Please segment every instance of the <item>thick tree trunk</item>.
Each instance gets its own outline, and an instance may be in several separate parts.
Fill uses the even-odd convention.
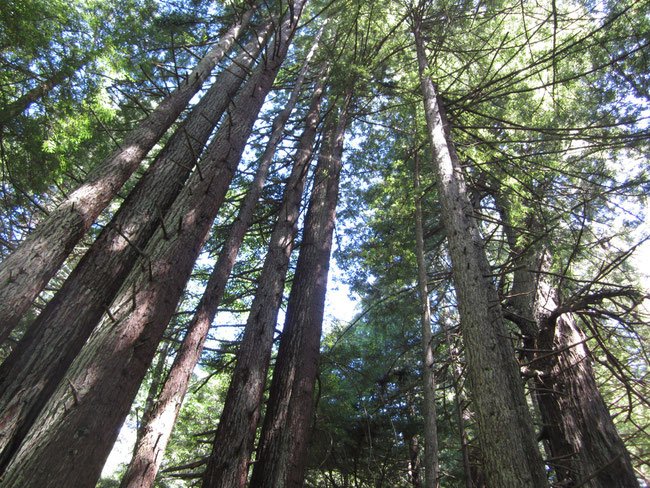
[[[0,467],[7,462],[33,420],[61,380],[70,365],[107,309],[165,214],[180,192],[186,179],[214,128],[214,122],[220,119],[267,40],[271,26],[270,20],[228,67],[217,78],[213,85],[170,139],[113,218],[78,264],[59,291],[42,312],[0,368]]]
[[[117,150],[90,172],[85,182],[48,216],[7,259],[0,264],[0,342],[4,341],[18,323],[33,301],[96,219],[139,165],[143,159],[185,108],[190,100],[199,90],[215,66],[229,49],[250,20],[255,9],[251,8],[231,27],[220,41],[200,62],[190,74],[185,82],[159,105],[148,117],[127,135]]]
[[[628,452],[614,425],[606,405],[596,383],[585,335],[576,323],[573,315],[568,313],[557,316],[558,292],[552,285],[550,277],[547,273],[551,266],[551,256],[537,248],[523,249],[517,245],[519,236],[512,224],[507,201],[497,198],[498,209],[504,222],[504,228],[513,257],[513,283],[508,304],[513,309],[510,319],[520,327],[524,341],[523,356],[530,364],[537,402],[544,426],[542,434],[550,456],[549,464],[554,468],[558,481],[564,486],[582,486],[592,488],[625,488],[638,486]],[[536,228],[532,211],[527,220],[527,227]]]
[[[425,488],[433,488],[439,486],[439,471],[435,397],[436,383],[432,345],[433,337],[431,329],[431,314],[429,300],[427,269],[424,252],[424,242],[422,222],[422,214],[419,175],[419,156],[416,151],[415,160],[414,188],[415,192],[415,208],[416,252],[418,271],[418,287],[421,305],[421,334],[422,356],[422,376],[424,396],[423,412],[425,424],[424,428],[425,448],[424,462],[425,474]]]
[[[535,377],[536,394],[544,427],[543,433],[550,451],[552,465],[562,486],[578,486],[592,488],[635,488],[639,485],[626,448],[617,432],[605,403],[597,387],[585,336],[570,313],[556,316],[555,311],[559,305],[556,292],[542,275],[537,285],[536,316],[540,329],[533,368],[542,372]]]
[[[229,111],[229,116],[219,129],[200,163],[201,170],[194,173],[143,252],[143,258],[127,279],[112,308],[69,369],[67,374],[34,424],[5,471],[4,487],[30,486],[49,487],[65,486],[73,478],[77,487],[94,486],[107,456],[130,407],[176,305],[213,221],[221,205],[259,111],[283,61],[295,26],[286,19],[279,28],[275,41],[261,66],[257,68]]]
[[[143,434],[136,444],[133,458],[121,482],[121,488],[146,488],[152,486],[163,458],[164,453],[189,384],[192,372],[199,359],[212,322],[216,313],[245,234],[250,225],[254,210],[261,194],[268,172],[286,123],[297,101],[311,56],[308,56],[290,99],[283,111],[277,116],[272,125],[273,129],[257,171],[209,279],[204,294],[190,323],[188,329],[156,403],[143,428]],[[234,441],[231,436],[227,442]]]
[[[295,274],[288,303],[285,324],[282,334],[272,382],[269,400],[261,434],[257,458],[250,483],[250,488],[285,488],[302,486],[307,452],[315,380],[318,372],[319,350],[332,239],[334,227],[344,136],[347,118],[346,107],[341,114],[338,123],[330,122],[326,129],[326,140],[319,156]]]
[[[281,304],[286,275],[292,251],[301,202],[318,126],[322,91],[320,86],[313,95],[305,129],[299,141],[292,171],[286,186],[278,218],[273,230],[268,251],[258,283],[258,287],[246,325],[235,368],[229,387],[203,482],[205,488],[244,487],[247,479],[248,467],[260,414],[263,393],[266,380],[279,308]]]
[[[468,196],[461,167],[449,134],[448,122],[444,116],[432,81],[427,72],[428,68],[420,28],[420,19],[415,19],[414,31],[425,112],[434,159],[434,165],[443,221],[448,238],[448,244],[466,354],[471,393],[478,422],[478,432],[488,487],[496,488],[544,487],[548,486],[523,388],[514,354],[503,319],[496,289],[489,278],[490,270],[476,222],[472,217],[472,208]]]

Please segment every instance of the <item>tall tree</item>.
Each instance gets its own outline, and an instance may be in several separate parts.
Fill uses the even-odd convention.
[[[424,428],[425,446],[424,462],[425,474],[425,488],[438,487],[438,473],[439,469],[438,460],[438,443],[437,436],[435,398],[436,384],[432,349],[433,335],[431,329],[431,313],[429,299],[427,268],[424,251],[424,239],[419,170],[419,150],[415,150],[415,163],[414,182],[416,251],[418,274],[418,288],[421,307],[422,374],[424,397],[424,410],[425,424]]]
[[[5,124],[18,115],[24,112],[35,102],[44,96],[70,76],[85,65],[92,56],[92,52],[83,58],[66,63],[62,68],[44,80],[17,99],[11,102],[5,109],[0,118],[0,130],[3,130]]]
[[[83,184],[78,188],[7,257],[0,265],[0,341],[4,341],[34,300],[83,236],[151,149],[170,127],[201,87],[216,65],[230,48],[247,24],[256,9],[251,7],[239,17],[222,38],[197,65],[185,82],[168,97],[143,121],[126,136],[117,150],[93,169]]]
[[[577,486],[581,485],[595,488],[616,487],[636,487],[638,483],[628,452],[613,423],[610,414],[597,385],[585,336],[571,312],[572,304],[565,304],[566,313],[562,313],[557,292],[548,282],[548,278],[541,274],[535,294],[535,313],[539,326],[539,332],[536,343],[536,357],[531,363],[532,368],[539,368],[540,373],[534,376],[538,403],[544,427],[543,435],[548,444],[555,471],[559,482]],[[603,299],[606,295],[589,297],[595,301]],[[550,263],[542,263],[541,273]],[[582,303],[590,301],[587,297]]]
[[[287,104],[273,122],[271,135],[259,163],[256,174],[247,192],[214,267],[196,311],[188,327],[180,347],[154,407],[143,427],[143,434],[136,444],[134,455],[121,483],[121,487],[145,487],[152,486],[183,399],[187,391],[193,370],[199,359],[212,322],[216,313],[245,234],[250,225],[256,205],[261,195],[266,178],[287,122],[298,100],[310,61],[315,51],[317,40],[313,48],[308,54]],[[312,121],[313,117],[308,117],[308,126],[317,123]],[[241,465],[231,458],[233,465]],[[229,442],[232,443],[233,437],[229,435]],[[223,473],[220,480],[225,480]]]
[[[78,264],[60,289],[31,326],[13,351],[0,367],[0,416],[1,422],[0,459],[6,459],[58,384],[113,300],[120,287],[169,208],[182,189],[183,185],[214,128],[215,123],[222,116],[266,42],[272,25],[269,20],[235,58],[229,66],[221,72],[212,86],[172,136],[145,174],[136,185],[116,214]]]
[[[535,387],[535,394],[543,425],[541,437],[548,447],[550,461],[559,482],[600,488],[636,486],[637,482],[627,449],[616,429],[597,384],[586,336],[577,324],[574,314],[583,310],[591,304],[633,292],[628,289],[608,289],[575,297],[562,304],[551,273],[553,258],[542,242],[546,239],[538,235],[526,236],[508,210],[509,206],[505,196],[498,199],[506,237],[513,256],[513,283],[509,293],[510,319],[520,327],[524,341],[523,355]],[[524,222],[529,223],[528,228],[541,230],[545,227],[539,224],[537,215],[530,210],[524,213]]]
[[[339,180],[342,164],[343,143],[351,97],[349,92],[339,113],[331,112],[325,131],[325,139],[318,160],[296,270],[288,303],[285,324],[283,329],[255,464],[254,464],[250,487],[302,487],[304,475],[316,377],[318,373],[320,343],[331,248],[338,198]]]
[[[250,310],[237,360],[226,397],[223,413],[221,417],[204,477],[204,486],[211,487],[244,486],[247,479],[249,462],[258,424],[279,309],[282,302],[285,281],[294,241],[301,203],[318,127],[323,89],[322,84],[315,89],[306,118],[306,126],[298,142],[291,173],[285,187],[283,198],[273,230],[255,296]]]
[[[422,12],[414,11],[413,22],[419,72],[429,139],[434,156],[434,167],[443,223],[445,227],[467,359],[471,393],[478,421],[480,441],[488,487],[541,487],[548,486],[523,388],[514,354],[503,319],[496,290],[490,280],[490,268],[476,222],[472,216],[472,208],[468,195],[459,159],[451,139],[450,128],[428,70],[428,64],[422,37]]]
[[[259,111],[283,61],[296,28],[304,2],[297,2],[289,9],[277,29],[275,39],[263,62],[255,71],[234,103],[228,117],[220,127],[200,163],[201,170],[194,173],[168,213],[160,227],[143,252],[146,257],[132,272],[115,301],[114,305],[72,365],[9,463],[4,476],[6,486],[22,486],[27,482],[41,486],[59,486],[74,477],[79,486],[91,486],[95,484],[110,448],[126,415],[168,322],[174,310],[212,223],[221,205]]]
[[[330,93],[358,78],[340,196],[349,204],[336,216],[342,269],[364,309],[349,323],[336,300],[332,329],[326,333],[304,485],[326,488],[421,486],[426,404],[421,372],[422,336],[436,363],[439,482],[445,486],[535,486],[544,473],[552,484],[627,485],[648,476],[647,391],[649,335],[629,269],[619,265],[627,256],[628,237],[640,231],[648,190],[647,67],[647,1],[423,1],[422,36],[433,88],[434,132],[442,152],[423,144],[419,160],[441,162],[444,179],[421,171],[421,226],[413,201],[413,143],[430,129],[418,112],[420,84],[406,2],[314,1],[291,53],[306,52],[318,24],[336,8],[332,39],[323,47],[329,71],[319,76]],[[89,484],[145,369],[148,385],[162,384],[169,369],[150,366],[171,309],[175,320],[193,314],[209,270],[201,263],[190,264],[210,231],[206,247],[229,239],[193,322],[174,368],[159,411],[173,417],[207,331],[219,339],[221,328],[208,328],[221,293],[221,320],[242,330],[240,315],[252,309],[245,332],[226,347],[204,347],[200,373],[217,376],[184,402],[159,478],[225,486],[244,484],[252,467],[264,458],[249,455],[258,431],[269,364],[294,236],[314,139],[308,144],[307,96],[283,133],[277,163],[231,274],[229,288],[222,292],[255,191],[248,192],[255,168],[250,155],[281,133],[268,117],[282,109],[299,65],[284,62],[266,109],[253,114],[250,87],[232,100],[223,116],[206,106],[199,125],[174,123],[173,177],[150,180],[162,167],[151,156],[125,184],[4,343],[0,356],[15,349],[0,371],[0,433],[11,434],[9,485],[55,482]],[[0,260],[85,179],[89,167],[113,151],[112,134],[124,134],[186,77],[187,66],[231,25],[232,2],[133,0],[10,0],[0,14],[0,105],[6,107],[85,54],[103,49],[103,33],[136,32],[127,43],[112,45],[4,125],[0,135]],[[301,475],[305,419],[311,398],[294,380],[291,397],[273,394],[269,409],[278,412],[278,452],[291,460],[275,464],[293,484]],[[145,477],[153,477],[168,428],[146,433]],[[310,351],[296,347],[291,360],[278,360],[277,377],[295,357],[314,356],[315,326],[291,335],[288,325],[282,345],[309,335]],[[287,0],[267,2],[256,12],[255,26],[266,16],[277,27]],[[229,188],[243,126],[253,126],[245,161]],[[462,215],[443,229],[435,183],[450,190],[441,198]],[[200,159],[201,146],[218,119],[223,121],[214,138],[228,155],[213,147]],[[299,273],[292,294],[290,315],[295,318],[300,288],[318,288]],[[532,396],[522,401],[514,350]],[[132,31],[131,10],[152,12]],[[91,234],[104,244],[81,256]],[[540,431],[536,443],[525,412],[529,409]],[[307,383],[314,363],[294,369]],[[430,304],[430,318],[422,320],[418,304]],[[418,296],[417,268],[428,288]],[[281,209],[282,177],[291,175]],[[539,256],[548,251],[550,268],[539,267]],[[500,198],[509,205],[510,217],[500,216]],[[16,414],[27,432],[15,436]],[[418,330],[430,324],[433,342]],[[174,306],[186,280],[183,305]],[[132,408],[141,409],[146,386]],[[506,451],[511,463],[494,463]],[[238,224],[235,210],[245,200]],[[535,451],[545,448],[544,465]]]

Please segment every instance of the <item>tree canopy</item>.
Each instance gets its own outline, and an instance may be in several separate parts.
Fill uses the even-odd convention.
[[[220,475],[224,486],[261,486],[260,473],[275,473],[277,486],[362,487],[632,486],[650,484],[650,436],[648,239],[650,76],[650,2],[644,1],[539,0],[262,1],[147,0],[111,1],[7,0],[0,10],[0,268],[6,298],[0,331],[0,470],[11,487],[72,476],[59,465],[78,462],[82,486],[216,486]],[[120,443],[162,438],[151,481],[126,481],[127,457],[117,469],[100,471],[122,424]],[[327,288],[332,308],[356,300],[356,312],[333,320],[318,290],[328,281],[329,254],[346,293]],[[435,477],[430,474],[431,437],[424,448],[430,411],[436,419]],[[47,277],[28,278],[40,260],[53,271]],[[431,340],[422,341],[421,323],[426,302]],[[434,401],[425,402],[426,377],[435,382]],[[91,411],[98,414],[96,441],[89,436]],[[523,452],[499,463],[509,447]],[[159,414],[167,427],[151,427]],[[496,429],[508,417],[512,429]],[[493,407],[503,397],[511,407]],[[428,347],[432,364],[422,366]]]

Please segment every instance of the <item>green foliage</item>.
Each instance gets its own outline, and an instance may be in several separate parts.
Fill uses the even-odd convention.
[[[168,454],[163,463],[162,472],[165,468],[189,463],[200,459],[208,455],[210,450],[211,433],[215,427],[223,406],[222,402],[227,388],[227,378],[222,375],[218,375],[207,380],[197,379],[190,388],[176,423],[175,428],[169,443]]]
[[[549,1],[423,2],[423,28],[432,76],[447,114],[504,307],[512,289],[514,273],[523,257],[545,248],[553,257],[552,277],[564,303],[572,303],[606,287],[629,291],[640,283],[627,259],[629,249],[648,236],[643,226],[648,202],[649,21],[646,2]],[[325,336],[307,486],[408,486],[408,440],[422,431],[414,224],[414,198],[422,197],[426,256],[434,312],[435,354],[439,385],[437,403],[444,486],[462,486],[463,470],[455,400],[462,402],[472,440],[471,413],[455,370],[462,367],[462,356],[445,339],[452,332],[454,300],[428,147],[410,27],[412,2],[338,0],[332,3],[310,1],[304,18],[314,18],[297,33],[293,48],[253,134],[248,149],[180,311],[186,317],[194,310],[213,259],[226,237],[267,136],[269,121],[283,107],[303,58],[324,18],[330,18],[314,67],[328,62],[326,110],[334,108],[351,85],[355,90],[343,174],[336,257],[365,312],[349,324],[336,324]],[[2,168],[0,258],[27,235],[32,225],[116,145],[114,141],[173,89],[233,17],[229,2],[132,0],[114,1],[5,0],[0,9],[0,108],[2,112],[43,81],[64,73],[57,85],[10,120],[0,119]],[[588,332],[600,388],[641,470],[648,457],[647,413],[648,333],[639,295],[629,294],[579,310],[580,325]],[[224,298],[219,322],[245,322],[281,195],[289,158],[302,125],[305,96],[291,121]],[[209,350],[204,356],[202,374],[217,374],[203,387],[188,396],[166,456],[165,468],[195,461],[209,453],[210,432],[217,424],[232,355]],[[285,6],[287,2],[268,2],[254,18],[254,23]],[[420,165],[421,195],[413,194],[415,159]],[[163,473],[159,486],[182,486],[184,482]],[[109,479],[100,486],[116,486]]]

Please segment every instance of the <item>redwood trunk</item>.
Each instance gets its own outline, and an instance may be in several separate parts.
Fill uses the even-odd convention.
[[[540,328],[536,357],[532,365],[542,373],[535,378],[537,398],[544,427],[544,436],[550,451],[552,465],[562,486],[579,486],[587,488],[637,488],[638,484],[626,447],[617,432],[605,403],[596,383],[585,336],[570,313],[555,317],[552,312],[559,306],[554,290],[548,285],[547,280],[541,279],[538,285],[536,313]]]
[[[99,237],[0,368],[0,460],[0,467],[5,465],[37,414],[48,399],[104,314],[164,215],[180,192],[189,173],[214,128],[214,121],[219,120],[266,41],[270,25],[270,21],[224,71],[171,138]]]
[[[233,25],[215,47],[201,60],[182,85],[169,96],[141,123],[126,136],[117,150],[90,172],[85,182],[48,216],[0,265],[0,343],[5,340],[18,323],[31,304],[89,228],[150,151],[185,108],[190,100],[198,91],[215,66],[229,49],[247,24],[255,8],[251,8]]]
[[[414,29],[425,112],[434,159],[434,166],[443,222],[446,232],[468,366],[468,376],[478,424],[478,432],[488,488],[503,488],[544,487],[548,486],[518,368],[502,315],[496,290],[489,278],[491,273],[467,192],[461,166],[450,136],[448,123],[441,108],[433,83],[427,72],[428,68],[420,28],[420,19],[416,19]]]
[[[291,22],[285,21],[278,32],[274,45],[267,55],[265,61],[253,74],[229,111],[229,116],[217,133],[200,163],[202,170],[194,173],[143,252],[143,258],[127,279],[114,304],[110,315],[104,319],[74,362],[19,448],[5,472],[4,487],[38,486],[47,488],[65,486],[73,479],[77,487],[94,486],[149,365],[168,322],[182,293],[193,266],[223,200],[257,115],[284,59],[294,27]]]
[[[333,229],[334,230],[343,140],[347,117],[344,110],[338,123],[330,123],[326,131],[326,140],[319,156],[296,269],[288,304],[286,318],[273,377],[268,405],[261,434],[257,460],[254,465],[250,488],[285,488],[302,486],[307,450],[315,381],[318,372],[319,350]]]
[[[322,91],[319,86],[313,95],[305,129],[299,141],[292,172],[286,186],[278,217],[272,235],[255,296],[247,322],[233,375],[231,380],[203,482],[204,488],[229,487],[244,487],[247,479],[248,467],[260,414],[263,393],[266,380],[279,308],[281,304],[287,270],[292,250],[299,212],[318,124]]]
[[[206,338],[220,302],[246,231],[249,227],[255,207],[261,194],[269,168],[288,119],[298,99],[309,57],[287,105],[273,123],[273,130],[253,181],[248,191],[207,284],[206,289],[188,329],[156,403],[142,430],[143,434],[136,444],[133,458],[121,483],[122,488],[143,488],[152,486],[163,458],[164,453],[189,384],[192,372],[201,355]]]
[[[512,319],[521,329],[524,340],[524,356],[536,374],[533,380],[536,398],[543,424],[542,435],[550,455],[548,464],[554,468],[558,481],[564,486],[583,486],[589,488],[613,488],[636,487],[638,483],[626,448],[616,429],[597,385],[584,333],[576,323],[573,315],[568,313],[558,316],[554,313],[558,307],[558,292],[552,287],[549,275],[545,274],[551,266],[549,255],[536,249],[523,249],[517,245],[519,235],[511,224],[507,201],[496,200],[505,224],[504,228],[513,256],[514,267],[511,304],[515,314]],[[535,228],[535,215],[529,211],[527,226]]]

